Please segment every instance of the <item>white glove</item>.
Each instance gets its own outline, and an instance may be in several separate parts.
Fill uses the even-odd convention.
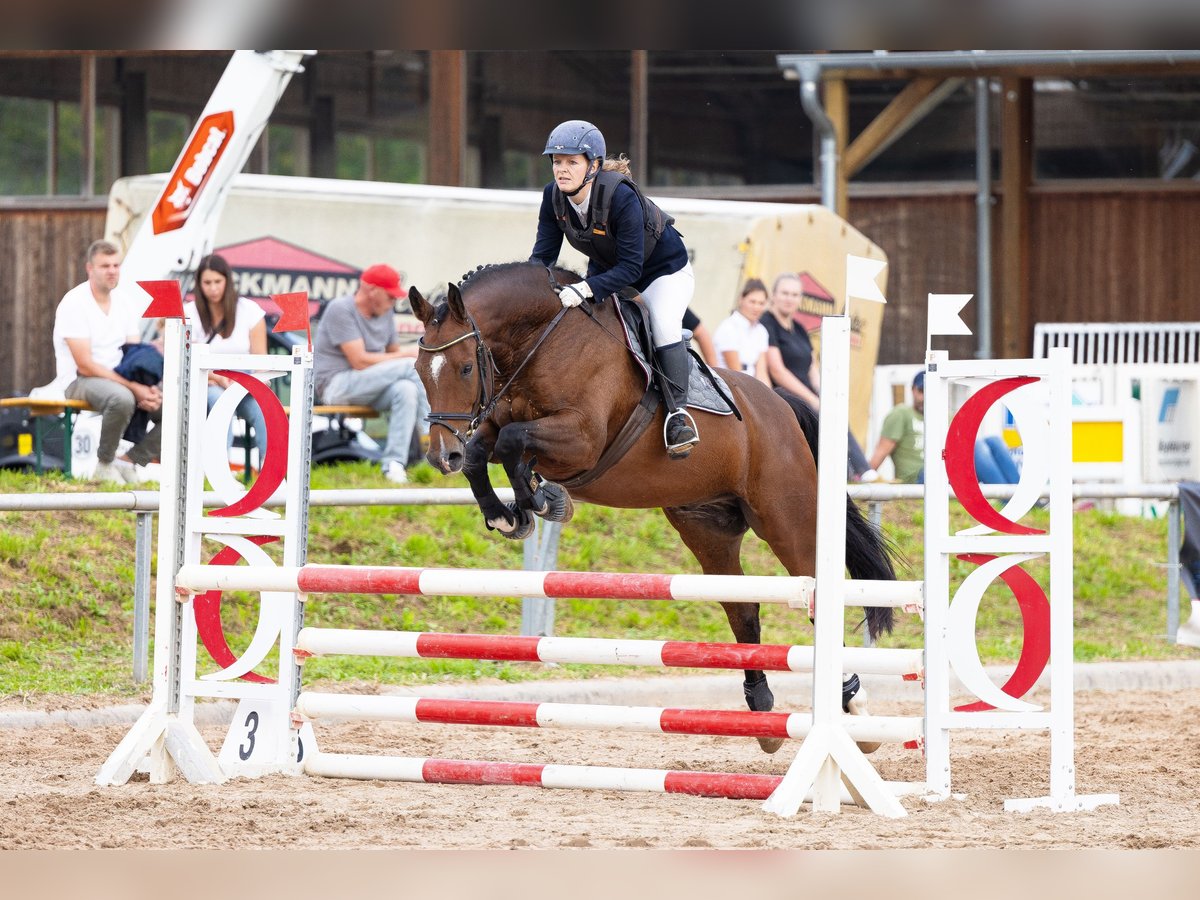
[[[868,468],[860,477],[860,483],[873,483],[878,481],[882,478],[874,468]]]
[[[584,300],[592,297],[593,295],[590,287],[585,280],[574,284],[563,285],[559,290],[559,295],[562,306],[567,308],[579,306]]]

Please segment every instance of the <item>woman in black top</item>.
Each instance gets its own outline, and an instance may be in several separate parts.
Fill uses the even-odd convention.
[[[760,320],[769,333],[768,370],[773,384],[799,396],[815,411],[819,409],[819,370],[807,331],[794,320],[802,295],[802,285],[799,277],[791,272],[777,277],[773,285],[769,312]],[[872,469],[852,432],[848,434],[849,475],[856,480]]]
[[[796,322],[794,317],[798,309],[802,295],[802,286],[798,275],[786,273],[777,277],[772,288],[769,310],[760,320],[768,332],[769,339],[768,358],[768,372],[773,384],[801,397],[814,411],[819,409],[819,369],[815,361],[812,345],[806,330]]]

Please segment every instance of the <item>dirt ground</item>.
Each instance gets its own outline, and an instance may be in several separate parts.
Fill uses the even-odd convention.
[[[1049,738],[1042,733],[976,732],[955,735],[952,762],[955,799],[940,803],[905,797],[906,819],[889,820],[850,806],[836,816],[811,814],[806,805],[794,819],[782,819],[763,812],[760,803],[657,794],[364,782],[281,776],[233,781],[221,786],[151,785],[141,775],[120,788],[98,788],[91,780],[128,726],[0,728],[0,849],[109,848],[217,849],[498,848],[773,848],[802,849],[947,848],[1200,848],[1200,800],[1194,777],[1200,766],[1200,688],[1169,691],[1084,692],[1077,696],[1077,793],[1120,793],[1120,804],[1084,813],[1004,813],[1003,799],[1047,794]],[[747,739],[372,723],[317,726],[322,751],[783,774],[796,749],[793,743],[769,758]],[[918,780],[924,771],[920,753],[886,745],[871,758],[887,780]],[[205,736],[218,748],[224,729],[208,728]]]

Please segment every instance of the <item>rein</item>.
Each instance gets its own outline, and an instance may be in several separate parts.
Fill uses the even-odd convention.
[[[432,425],[440,425],[465,444],[483,421],[487,419],[540,347],[563,318],[569,308],[563,306],[542,332],[525,357],[498,391],[492,392],[497,371],[494,356],[484,341],[481,331],[470,313],[466,313],[471,330],[443,344],[436,346],[425,345],[423,338],[418,341],[418,350],[428,352],[439,352],[469,338],[476,339],[476,357],[479,374],[479,390],[477,399],[471,411],[463,413],[441,412],[430,412],[425,419]],[[449,423],[455,421],[467,421],[465,428],[462,433]]]

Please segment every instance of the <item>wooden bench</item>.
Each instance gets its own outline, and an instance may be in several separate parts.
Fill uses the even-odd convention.
[[[32,440],[35,474],[44,474],[43,455],[43,422],[46,417],[58,417],[63,431],[63,449],[62,472],[67,477],[72,477],[72,447],[75,416],[80,412],[94,410],[85,401],[73,399],[13,397],[0,399],[0,408],[28,408],[33,419]],[[345,428],[344,421],[348,418],[370,419],[382,414],[372,407],[359,405],[316,405],[312,413],[333,419],[340,428]],[[249,480],[251,469],[251,446],[248,439],[245,443],[245,461],[244,480]],[[289,407],[284,407],[285,411],[290,412]]]
[[[59,417],[63,431],[63,474],[71,478],[72,452],[74,418],[80,411],[93,411],[91,407],[83,400],[67,399],[19,397],[11,398],[0,398],[0,408],[28,408],[33,419],[32,440],[36,474],[43,475],[43,419],[48,416]]]

